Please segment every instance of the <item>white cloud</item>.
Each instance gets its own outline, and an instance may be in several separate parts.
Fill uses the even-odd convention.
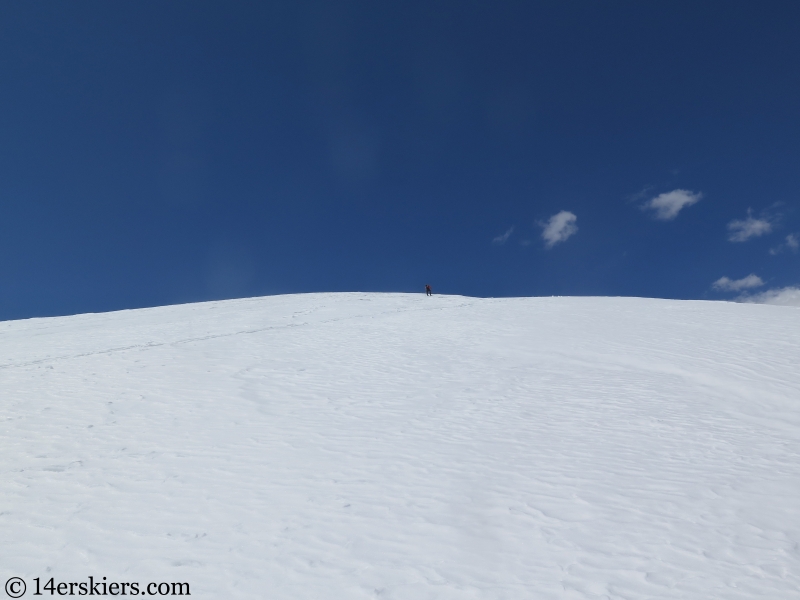
[[[740,291],[757,287],[764,285],[763,280],[755,274],[751,274],[739,280],[732,280],[727,277],[722,277],[712,284],[713,288],[720,291]]]
[[[501,245],[506,243],[514,230],[514,226],[511,226],[506,232],[492,239],[492,243]]]
[[[746,219],[742,220],[734,220],[729,223],[727,227],[729,231],[728,240],[732,242],[743,242],[751,238],[760,236],[771,232],[773,226],[770,220],[763,218],[759,219],[753,218],[750,210],[748,210],[748,215]]]
[[[702,197],[702,193],[681,189],[677,189],[670,192],[663,193],[652,199],[646,202],[642,206],[643,211],[649,209],[655,211],[655,217],[660,220],[673,220],[683,208],[697,203]]]
[[[800,306],[800,287],[787,287],[783,288],[768,290],[758,294],[741,296],[737,301],[749,303],[753,303],[788,306]]]
[[[566,240],[577,232],[578,228],[576,224],[577,216],[571,212],[567,211],[562,211],[550,217],[547,223],[539,223],[543,228],[542,238],[544,239],[546,248],[551,248],[556,244]]]
[[[785,242],[778,245],[770,249],[770,254],[776,255],[782,252],[786,249],[796,253],[800,247],[800,237],[798,237],[798,234],[790,234],[785,237]]]

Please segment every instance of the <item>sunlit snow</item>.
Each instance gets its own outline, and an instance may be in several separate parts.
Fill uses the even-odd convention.
[[[351,293],[282,296],[0,323],[0,576],[25,578],[30,598],[32,578],[82,582],[91,575],[117,581],[189,581],[193,598],[346,599],[711,599],[800,599],[800,309],[792,307],[625,298],[478,299],[450,296]]]

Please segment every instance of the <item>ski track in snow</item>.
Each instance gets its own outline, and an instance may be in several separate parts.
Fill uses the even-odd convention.
[[[477,299],[449,296],[350,293],[282,296],[0,323],[0,577],[32,578],[78,581],[105,576],[111,581],[186,581],[196,598],[467,599],[800,598],[800,308],[726,303],[623,298],[549,298]]]

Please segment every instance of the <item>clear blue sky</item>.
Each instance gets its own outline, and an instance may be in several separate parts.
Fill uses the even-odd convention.
[[[407,2],[183,2],[3,2],[0,17],[0,319],[107,310],[242,296],[311,291],[420,291],[429,282],[436,292],[486,296],[533,295],[633,295],[678,298],[718,298],[800,283],[800,2],[411,1]]]

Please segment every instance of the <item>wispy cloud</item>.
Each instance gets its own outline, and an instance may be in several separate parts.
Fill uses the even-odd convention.
[[[512,234],[514,230],[514,226],[511,226],[507,231],[502,234],[497,236],[498,237],[493,238],[492,243],[499,245],[505,244],[508,240]]]
[[[698,202],[704,196],[699,192],[694,192],[687,190],[677,189],[670,192],[663,193],[649,200],[642,205],[642,210],[653,210],[655,213],[655,218],[661,220],[673,220],[683,208],[690,206]]]
[[[740,220],[734,220],[728,223],[727,227],[729,232],[728,240],[732,242],[743,242],[755,237],[758,237],[770,233],[773,227],[772,219],[766,218],[753,218],[751,210],[748,210],[748,215],[746,219]]]
[[[643,199],[647,197],[650,193],[654,186],[650,185],[645,185],[641,190],[626,197],[626,201],[633,203],[638,202]]]
[[[776,255],[786,250],[796,253],[800,247],[800,237],[795,233],[786,236],[785,241],[782,243],[770,249],[770,254]]]
[[[542,237],[544,239],[546,248],[551,248],[556,244],[566,240],[577,232],[578,228],[576,224],[577,218],[574,213],[567,211],[562,211],[552,216],[546,223],[538,223],[543,228]]]
[[[741,296],[736,300],[741,302],[788,306],[796,306],[800,307],[800,287],[783,287],[785,288],[772,289],[758,294]]]
[[[712,284],[713,288],[719,291],[740,291],[759,287],[764,285],[763,280],[755,274],[751,274],[741,279],[733,280],[727,277],[722,277]]]

